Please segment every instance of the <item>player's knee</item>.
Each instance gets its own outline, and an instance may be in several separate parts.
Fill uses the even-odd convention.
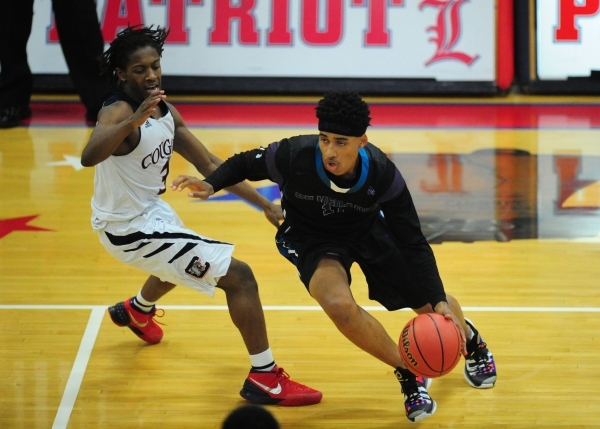
[[[322,298],[319,302],[321,306],[329,317],[339,326],[348,323],[358,312],[358,306],[354,300],[345,296],[331,296]]]
[[[220,287],[224,289],[233,289],[258,290],[258,286],[251,268],[247,263],[234,259],[233,258],[226,275],[221,280],[218,285]]]
[[[236,276],[242,279],[250,279],[254,280],[254,275],[250,266],[246,263],[242,261],[237,260],[233,260],[229,270],[233,270]]]

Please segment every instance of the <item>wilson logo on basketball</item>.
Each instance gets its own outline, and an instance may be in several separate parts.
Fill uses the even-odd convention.
[[[408,338],[409,332],[409,326],[405,326],[405,327],[402,332],[401,339],[402,337],[402,346],[404,350],[405,356],[408,360],[410,362],[405,362],[406,364],[410,363],[413,367],[417,367],[418,363],[413,356],[409,350],[410,346],[410,342]]]

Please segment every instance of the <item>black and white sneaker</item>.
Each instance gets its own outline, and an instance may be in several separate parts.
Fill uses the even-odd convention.
[[[472,386],[480,389],[493,387],[497,378],[496,367],[492,353],[488,350],[487,345],[481,338],[479,333],[469,319],[464,319],[472,330],[474,334],[472,339],[467,342],[467,353],[464,371],[464,376],[468,383]]]
[[[409,421],[413,423],[418,422],[434,414],[437,406],[435,401],[429,395],[427,391],[433,380],[416,376],[406,369],[401,368],[397,368],[394,372],[401,386],[402,392],[404,395],[404,401],[406,416]]]

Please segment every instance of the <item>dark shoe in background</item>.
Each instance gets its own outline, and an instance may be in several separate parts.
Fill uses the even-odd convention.
[[[31,117],[31,111],[29,107],[26,106],[22,107],[11,106],[0,109],[0,128],[10,128],[18,126],[21,120]]]

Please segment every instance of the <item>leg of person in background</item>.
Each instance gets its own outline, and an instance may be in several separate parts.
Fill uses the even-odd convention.
[[[31,116],[29,105],[33,84],[32,74],[28,64],[26,47],[32,29],[33,11],[33,0],[0,0],[0,117],[0,128],[6,128],[18,126],[20,120],[25,119]]]
[[[110,92],[105,78],[100,76],[100,63],[99,59],[104,50],[104,42],[94,0],[53,0],[53,8],[58,32],[63,53],[73,82],[82,102],[86,109],[85,119],[89,122],[95,124],[99,111]]]

